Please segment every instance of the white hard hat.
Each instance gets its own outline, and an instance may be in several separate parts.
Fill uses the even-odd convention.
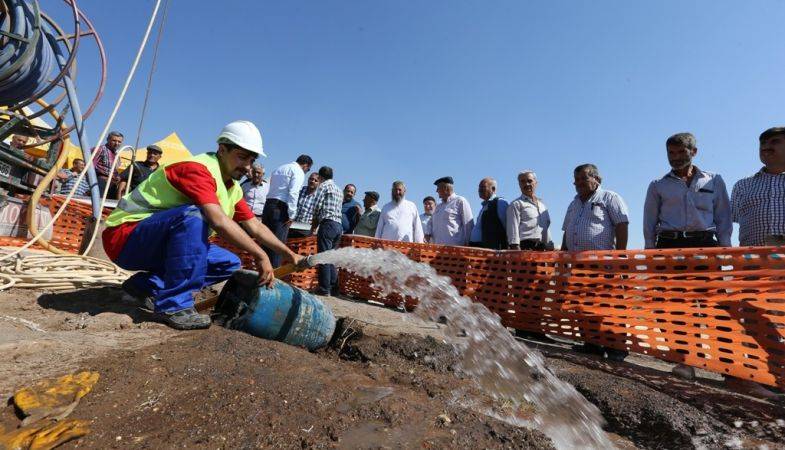
[[[262,137],[260,131],[251,121],[239,120],[227,124],[222,130],[217,139],[217,143],[230,143],[262,156],[266,156],[263,150]]]

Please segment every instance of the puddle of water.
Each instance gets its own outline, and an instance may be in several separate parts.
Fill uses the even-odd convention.
[[[394,448],[415,448],[420,447],[416,436],[422,436],[426,431],[426,426],[419,424],[407,424],[401,427],[390,427],[380,422],[367,422],[354,427],[342,434],[340,444],[341,448],[363,449]]]
[[[512,405],[514,410],[526,403],[535,405],[536,412],[534,420],[536,427],[546,434],[558,449],[615,448],[602,428],[603,419],[598,409],[577,392],[571,385],[557,378],[545,365],[543,356],[516,340],[500,322],[499,317],[484,306],[460,295],[448,277],[438,275],[431,266],[413,261],[400,253],[388,250],[351,248],[347,247],[314,255],[314,262],[333,264],[363,277],[372,277],[375,287],[387,294],[394,292],[419,299],[418,307],[412,313],[426,320],[441,318],[447,319],[445,333],[460,357],[459,370],[475,381],[482,390],[491,396]]]
[[[360,386],[353,393],[353,397],[346,402],[338,406],[337,410],[342,413],[346,413],[353,408],[363,404],[368,404],[377,402],[393,394],[395,389],[392,387],[364,387]]]

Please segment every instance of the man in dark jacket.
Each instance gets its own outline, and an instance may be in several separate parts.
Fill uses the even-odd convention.
[[[158,146],[153,144],[146,148],[147,152],[145,161],[132,163],[133,168],[130,175],[130,187],[129,191],[135,189],[143,181],[148,178],[150,174],[156,170],[159,166],[158,162],[162,155],[162,149]],[[120,174],[120,181],[118,185],[117,199],[119,200],[125,194],[126,188],[129,182],[129,172],[131,165]]]
[[[509,203],[496,195],[497,185],[496,181],[492,178],[488,177],[481,180],[478,189],[479,197],[483,200],[481,209],[478,216],[471,233],[470,246],[499,250],[508,248],[508,242],[506,230],[506,214]]]
[[[356,192],[356,186],[352,184],[348,184],[344,187],[343,194],[343,201],[341,210],[342,216],[342,228],[344,234],[352,234],[363,212],[363,208],[358,201],[354,199]]]

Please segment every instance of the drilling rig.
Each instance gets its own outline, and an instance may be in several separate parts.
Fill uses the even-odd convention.
[[[35,190],[42,176],[53,170],[59,170],[65,160],[62,154],[68,141],[72,140],[81,148],[84,161],[89,161],[92,156],[84,125],[85,121],[94,111],[103,93],[106,79],[106,58],[102,42],[92,23],[78,7],[76,0],[51,1],[52,8],[57,7],[59,15],[67,18],[62,26],[42,10],[38,0],[0,0],[0,124],[0,189],[0,223],[11,221],[22,214],[2,214],[6,208],[20,208],[24,198]],[[97,86],[86,109],[82,109],[75,87],[77,74],[77,53],[86,48],[97,53],[100,69],[83,70]],[[87,173],[94,220],[100,219],[100,196],[95,171],[91,166]]]

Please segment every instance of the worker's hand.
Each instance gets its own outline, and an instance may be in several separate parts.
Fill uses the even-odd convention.
[[[304,258],[304,256],[291,252],[291,253],[284,256],[285,260],[289,261],[296,265]]]
[[[287,221],[283,224],[287,227],[291,226],[293,222],[293,220],[291,219]]]
[[[259,278],[258,283],[261,286],[271,287],[274,280],[274,270],[271,264],[269,259],[266,254],[263,254],[254,258],[256,268],[259,274]]]

